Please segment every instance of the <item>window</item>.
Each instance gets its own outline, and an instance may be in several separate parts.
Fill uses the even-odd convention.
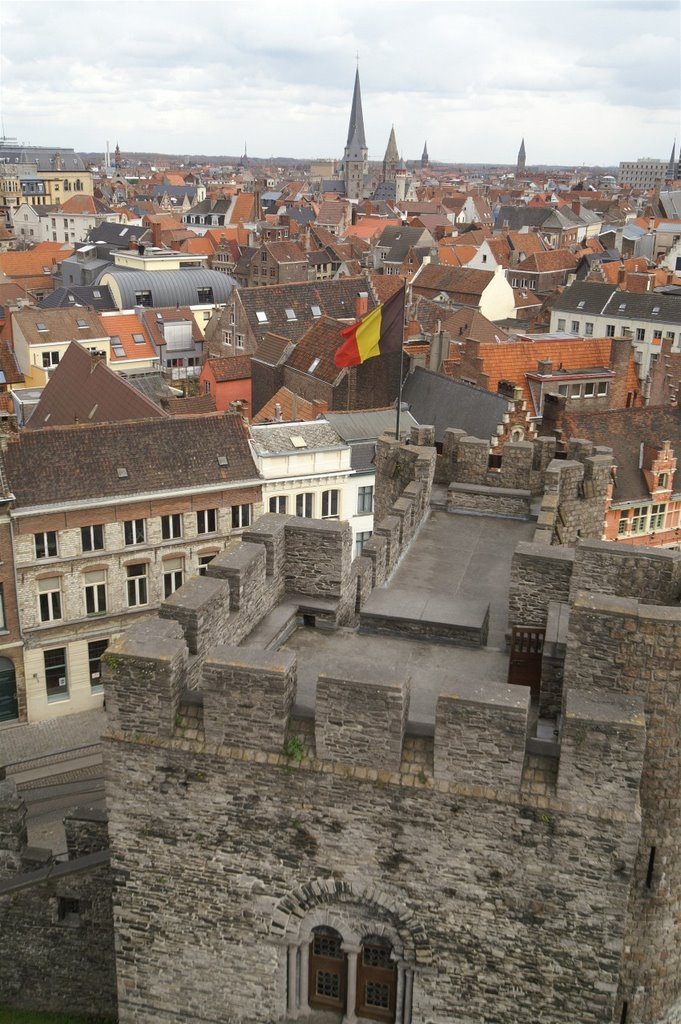
[[[606,325],[606,337],[614,337],[615,335],[615,326],[613,325]]]
[[[0,583],[0,632],[7,630],[5,613],[4,598],[4,592],[3,585],[4,584]]]
[[[210,381],[206,380],[204,380],[204,394],[210,394],[211,389],[211,385]]]
[[[644,532],[646,526],[647,514],[647,506],[642,506],[640,507],[634,507],[632,511],[631,526],[631,534]]]
[[[152,296],[150,291],[146,290],[135,293],[135,305],[147,307],[152,307],[153,305]]]
[[[105,613],[107,609],[106,594],[106,573],[104,569],[84,573],[85,585],[85,603],[87,615],[96,615]]]
[[[197,512],[197,534],[215,533],[217,529],[217,509],[212,509],[202,510]]]
[[[585,382],[584,387],[584,398],[594,397],[596,388],[595,382]]]
[[[57,535],[55,531],[48,531],[34,534],[35,550],[35,554],[36,558],[57,557]]]
[[[271,496],[269,502],[269,512],[272,513],[287,514],[287,496],[283,495]]]
[[[145,345],[145,340],[143,334],[139,333],[132,333],[133,340],[136,345]]]
[[[243,504],[232,507],[232,529],[240,529],[249,526],[251,521],[251,504]]]
[[[39,605],[40,621],[45,622],[58,620],[62,619],[61,584],[60,576],[38,580]]]
[[[256,311],[256,319],[259,324],[267,323],[268,319],[267,314],[263,311]]]
[[[311,518],[313,515],[313,494],[309,492],[296,495],[296,516],[303,517]]]
[[[214,300],[212,287],[201,287],[197,289],[197,300],[198,304],[213,303]]]
[[[662,337],[662,331],[660,330],[654,330],[653,333],[653,341],[654,343],[658,343],[661,341]]]
[[[559,395],[566,397],[568,396],[568,384],[559,384],[557,390]]]
[[[620,517],[618,525],[618,535],[622,536],[627,533],[628,519],[628,513],[625,509],[620,512]]]
[[[594,326],[593,322],[585,322],[585,336],[589,337],[593,336],[593,330]]]
[[[565,331],[566,325],[566,320],[563,318],[559,318],[557,322],[557,330],[560,331]]]
[[[339,490],[334,489],[332,490],[326,490],[322,492],[322,518],[338,518],[339,512]]]
[[[358,493],[357,514],[367,514],[373,512],[373,503],[374,485],[366,485],[358,487]]]
[[[574,319],[571,323],[571,329],[572,333],[579,333],[580,327],[580,322]]]
[[[47,369],[57,366],[60,360],[60,353],[57,351],[44,351],[41,356],[43,368]]]
[[[65,648],[59,648],[44,651],[44,665],[46,689],[48,699],[63,699],[68,698],[68,681]]]
[[[199,575],[204,576],[206,575],[206,568],[209,563],[215,558],[215,554],[211,553],[212,554],[207,554],[199,555],[198,559],[198,563],[199,569],[198,568]]]
[[[666,504],[653,504],[651,508],[650,521],[650,530],[659,530],[664,528],[664,524],[666,511]]]
[[[571,385],[570,390],[570,396],[572,399],[581,397],[582,391],[582,384],[576,383]]]
[[[128,546],[145,543],[145,519],[134,519],[132,520],[124,521],[124,544]]]
[[[146,563],[128,565],[127,570],[127,601],[129,607],[134,607],[148,604],[148,588],[147,567]]]
[[[58,897],[57,915],[60,922],[64,922],[71,925],[78,925],[80,922],[80,902],[77,898],[67,897]]]
[[[608,383],[604,381],[598,382],[597,387],[597,396],[602,397],[607,396],[608,392]]]
[[[372,531],[365,531],[356,533],[355,545],[356,543],[356,556],[359,557],[362,553],[365,543],[369,540],[372,535]]]
[[[657,489],[661,489],[663,490],[667,488],[668,484],[668,473],[660,473],[658,476],[658,480]]]
[[[245,336],[241,333],[236,332],[236,348],[241,349],[245,348]]]
[[[88,643],[88,657],[91,691],[96,692],[101,691],[102,687],[101,658],[109,643],[109,639],[95,640]]]
[[[167,598],[182,586],[183,578],[183,561],[181,557],[163,562],[163,575],[164,597]]]
[[[162,540],[176,539],[182,537],[182,518],[180,514],[161,516]]]
[[[645,341],[645,328],[636,328],[636,341]]]
[[[83,553],[95,550],[100,550],[104,548],[104,533],[102,524],[91,526],[81,527],[81,544]]]

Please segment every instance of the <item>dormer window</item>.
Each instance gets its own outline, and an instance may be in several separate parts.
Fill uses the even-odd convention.
[[[662,490],[667,489],[668,485],[668,473],[660,473],[658,477],[658,484],[657,489]]]

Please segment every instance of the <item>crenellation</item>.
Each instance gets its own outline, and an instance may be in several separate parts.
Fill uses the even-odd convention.
[[[438,697],[436,710],[434,750],[434,775],[437,780],[462,781],[481,786],[519,788],[521,783],[525,753],[530,697],[528,689],[481,681],[458,683],[453,691]]]
[[[207,576],[197,576],[188,580],[182,587],[167,598],[160,606],[159,615],[160,619],[171,619],[180,624],[189,653],[201,657],[209,645],[221,642],[233,631],[233,617],[229,614],[232,603],[232,589],[228,580]]]
[[[315,711],[315,739],[318,758],[383,770],[398,771],[402,760],[402,751],[410,701],[410,682],[408,677],[398,679],[373,673],[370,681],[322,674],[318,678]]]
[[[188,661],[188,650],[184,640],[172,638],[161,630],[157,636],[151,632],[151,620],[147,620],[143,631],[138,636],[134,629],[114,640],[102,658],[103,675],[107,689],[107,713],[111,723],[118,727],[139,734],[172,736],[181,691],[186,682]]]

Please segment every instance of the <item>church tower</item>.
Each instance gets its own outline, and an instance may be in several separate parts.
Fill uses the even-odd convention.
[[[421,168],[429,168],[429,157],[427,147],[427,141],[425,141],[423,151],[421,158]]]
[[[665,175],[665,180],[674,180],[676,177],[676,138],[673,144],[669,161]]]
[[[365,137],[361,99],[359,72],[357,68],[347,140],[344,152],[343,163],[343,175],[345,183],[346,196],[350,199],[359,199],[362,195],[364,179],[368,172],[368,150]]]
[[[526,166],[526,156],[524,138],[523,136],[518,154],[516,169],[516,176],[518,177],[525,174]]]
[[[394,124],[392,127],[383,161],[383,169],[382,180],[385,182],[394,182],[396,171],[400,162],[399,152],[396,143]]]

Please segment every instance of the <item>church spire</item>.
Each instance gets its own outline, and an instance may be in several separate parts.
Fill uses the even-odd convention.
[[[429,157],[427,147],[427,139],[424,144],[423,152],[421,158],[421,167],[424,168],[428,167],[429,163]]]
[[[362,148],[366,148],[366,142],[364,128],[359,74],[359,70],[357,67],[355,79],[351,112],[346,146],[349,147],[354,144]]]
[[[400,155],[397,147],[394,126],[393,124],[383,161],[383,181],[395,181],[395,172],[399,163]]]
[[[524,138],[523,136],[517,158],[516,174],[520,175],[525,173],[526,165],[526,155]]]
[[[666,180],[674,180],[676,177],[676,139],[674,139],[670,157],[665,176]]]

